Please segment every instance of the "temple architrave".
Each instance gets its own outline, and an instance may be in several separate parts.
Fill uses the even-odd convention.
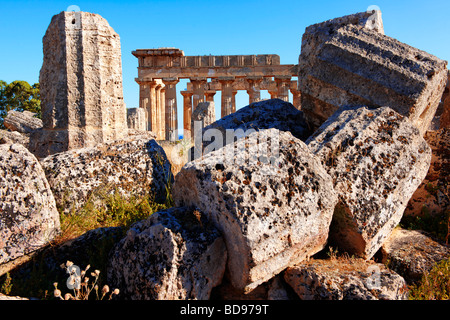
[[[297,81],[291,81],[292,77],[298,77],[297,65],[281,65],[279,55],[265,55],[185,56],[182,50],[174,48],[160,48],[158,49],[139,49],[131,53],[138,58],[138,76],[135,80],[140,85],[140,98],[139,107],[146,110],[147,118],[147,130],[154,132],[159,140],[167,140],[174,141],[178,139],[177,99],[177,91],[176,86],[180,79],[189,79],[186,90],[180,92],[183,97],[183,125],[185,137],[191,137],[191,117],[193,110],[200,102],[213,101],[217,91],[221,91],[221,118],[236,111],[235,96],[239,90],[246,90],[249,96],[249,104],[260,100],[260,90],[268,90],[271,97],[289,101],[289,91],[293,96],[293,103],[296,107],[300,108],[300,93],[297,88]]]

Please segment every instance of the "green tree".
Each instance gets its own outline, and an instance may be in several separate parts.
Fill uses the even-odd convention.
[[[25,81],[16,80],[8,84],[8,83],[0,79],[0,129],[4,129],[3,120],[9,110],[25,111],[25,110],[36,113],[38,118],[41,118],[40,93],[39,82],[32,85]]]

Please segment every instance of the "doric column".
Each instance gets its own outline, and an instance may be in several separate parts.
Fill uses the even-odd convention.
[[[293,97],[293,105],[299,110],[301,110],[301,92],[299,90],[294,88],[290,88],[290,92],[292,93]]]
[[[291,77],[289,76],[285,76],[287,77],[276,77],[275,80],[277,87],[277,98],[289,102],[289,93],[290,81]]]
[[[258,77],[248,77],[246,79],[249,85],[247,92],[249,96],[249,104],[256,102],[261,100],[260,93],[260,85],[262,81],[262,78]]]
[[[231,113],[232,113],[233,86],[234,78],[235,77],[221,77],[223,78],[218,78],[221,84],[222,88],[221,109],[221,117],[223,117]]]
[[[180,81],[176,78],[163,78],[162,80],[165,86],[165,139],[171,141],[175,141],[178,139],[178,135],[177,106],[177,101],[176,97],[177,95],[176,88],[176,84]]]
[[[192,99],[193,93],[189,91],[180,91],[183,96],[183,123],[184,135],[183,133],[184,138],[190,139],[191,135],[191,120],[193,108],[192,105]]]
[[[207,82],[206,78],[191,78],[190,80],[192,84],[193,97],[192,98],[193,102],[193,106],[195,109],[200,102],[205,102],[205,86]]]
[[[212,90],[207,90],[209,91],[205,91],[206,102],[214,102],[214,96],[216,93],[216,91]]]

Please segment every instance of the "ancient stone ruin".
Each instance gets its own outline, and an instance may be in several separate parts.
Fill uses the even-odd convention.
[[[84,12],[63,12],[54,16],[44,37],[44,62],[41,70],[42,122],[29,113],[9,112],[4,122],[9,131],[0,130],[0,276],[8,271],[22,275],[35,269],[26,261],[29,255],[43,252],[39,268],[54,276],[58,265],[69,259],[89,263],[90,255],[103,258],[108,285],[121,289],[117,299],[294,299],[367,299],[400,300],[409,298],[407,285],[415,282],[437,262],[450,257],[450,247],[423,232],[400,229],[398,225],[406,211],[412,212],[436,198],[436,207],[450,210],[449,174],[448,83],[447,62],[385,35],[380,11],[353,14],[313,25],[305,29],[298,65],[281,65],[278,55],[188,56],[176,48],[140,49],[131,53],[138,58],[139,107],[126,109],[123,101],[120,38],[100,15]],[[169,207],[129,226],[94,229],[71,241],[45,248],[60,231],[60,215],[81,215],[87,202],[100,209],[104,193],[124,196],[174,200]],[[183,92],[183,127],[187,142],[186,150],[194,154],[175,176],[170,157],[181,149],[166,150],[178,140],[177,85],[180,79],[190,79]],[[239,108],[233,98],[239,89],[249,93],[249,105]],[[221,90],[221,116],[216,120],[213,96]],[[329,246],[345,252],[347,258],[337,260]],[[260,90],[269,90],[272,99],[261,100]],[[421,196],[432,185],[435,198]],[[288,101],[289,91],[294,96],[293,104]],[[195,122],[200,123],[200,129],[194,132]],[[431,130],[439,123],[439,131]]]
[[[120,37],[100,15],[85,12],[62,12],[52,18],[51,22],[43,39],[44,59],[40,74],[40,89],[41,87],[43,128],[36,151],[41,156],[77,148],[90,147],[103,142],[122,139],[127,136],[127,128],[126,109],[123,99],[121,54]]]

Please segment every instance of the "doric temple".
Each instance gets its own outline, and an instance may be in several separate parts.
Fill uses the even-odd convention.
[[[139,49],[131,53],[139,59],[138,74],[136,81],[140,87],[140,98],[139,107],[146,111],[147,123],[147,130],[153,131],[157,135],[157,139],[174,141],[178,138],[177,99],[177,92],[176,85],[180,79],[189,79],[187,90],[179,92],[183,95],[184,118],[183,122],[184,136],[189,138],[191,130],[191,117],[193,110],[199,103],[207,101],[214,101],[214,96],[217,91],[221,91],[221,118],[236,111],[235,96],[238,90],[246,90],[249,96],[249,104],[260,100],[260,90],[268,90],[271,97],[289,101],[289,91],[293,96],[293,103],[296,107],[300,107],[300,93],[297,88],[297,82],[290,79],[298,75],[296,65],[281,65],[279,55],[265,55],[185,56],[183,51],[175,48],[160,48],[158,49]]]

